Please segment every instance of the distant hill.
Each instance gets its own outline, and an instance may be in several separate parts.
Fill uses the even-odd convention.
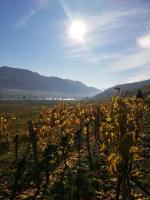
[[[82,83],[78,81],[73,81],[68,79],[64,79],[56,77],[49,77],[43,76],[35,72],[30,71],[25,69],[14,68],[3,66],[5,67],[0,67],[0,97],[10,97],[11,93],[11,97],[22,95],[30,96],[34,97],[43,97],[50,96],[52,93],[52,96],[71,97],[91,97],[101,92],[97,89],[93,87],[89,87]]]
[[[126,91],[131,95],[135,95],[139,89],[141,89],[143,94],[146,95],[150,94],[150,79],[148,80],[143,81],[139,82],[135,82],[133,83],[123,84],[119,85],[121,89],[121,92],[125,93]],[[115,93],[114,87],[112,87],[110,88],[105,90],[101,93],[93,97],[95,99],[104,99],[112,96],[116,94]]]

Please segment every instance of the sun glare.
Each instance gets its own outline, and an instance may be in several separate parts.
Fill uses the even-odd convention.
[[[87,31],[87,28],[84,22],[80,20],[75,20],[77,21],[73,21],[70,27],[70,28],[69,32],[72,39],[79,41],[83,41],[84,39],[84,37]]]

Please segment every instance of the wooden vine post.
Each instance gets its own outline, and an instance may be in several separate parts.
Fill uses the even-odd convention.
[[[14,137],[15,151],[15,156],[17,162],[18,159],[18,145],[19,139],[19,135],[17,135]]]
[[[41,183],[40,178],[40,170],[39,163],[38,154],[37,141],[37,137],[36,133],[33,129],[33,126],[32,121],[28,121],[28,127],[30,136],[31,146],[32,144],[33,158],[35,170],[35,177],[37,192],[37,194],[39,194],[40,188],[40,181]]]
[[[89,126],[89,125],[87,122],[85,126],[86,126],[86,137],[87,147],[89,162],[91,170],[93,168],[92,157],[91,152],[90,139]]]

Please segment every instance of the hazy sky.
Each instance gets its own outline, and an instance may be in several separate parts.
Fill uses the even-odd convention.
[[[56,76],[81,81],[85,84],[99,88],[106,88],[115,84],[144,80],[150,78],[150,0],[0,0],[0,66],[7,66],[23,68],[38,72],[43,75],[50,76]],[[87,29],[84,38],[84,42],[80,42],[72,39],[69,34],[69,29],[73,20],[81,20],[86,25]]]

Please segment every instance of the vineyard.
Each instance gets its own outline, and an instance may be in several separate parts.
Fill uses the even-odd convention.
[[[98,199],[107,200],[150,200],[150,172],[149,168],[150,164],[150,156],[149,152],[150,148],[150,103],[134,97],[127,97],[123,98],[118,96],[112,98],[111,102],[99,103],[95,102],[89,103],[62,103],[50,106],[42,107],[40,112],[34,120],[29,118],[27,124],[18,130],[17,128],[17,118],[14,114],[11,118],[0,116],[0,199],[6,200],[32,199],[69,200],[94,200]]]

